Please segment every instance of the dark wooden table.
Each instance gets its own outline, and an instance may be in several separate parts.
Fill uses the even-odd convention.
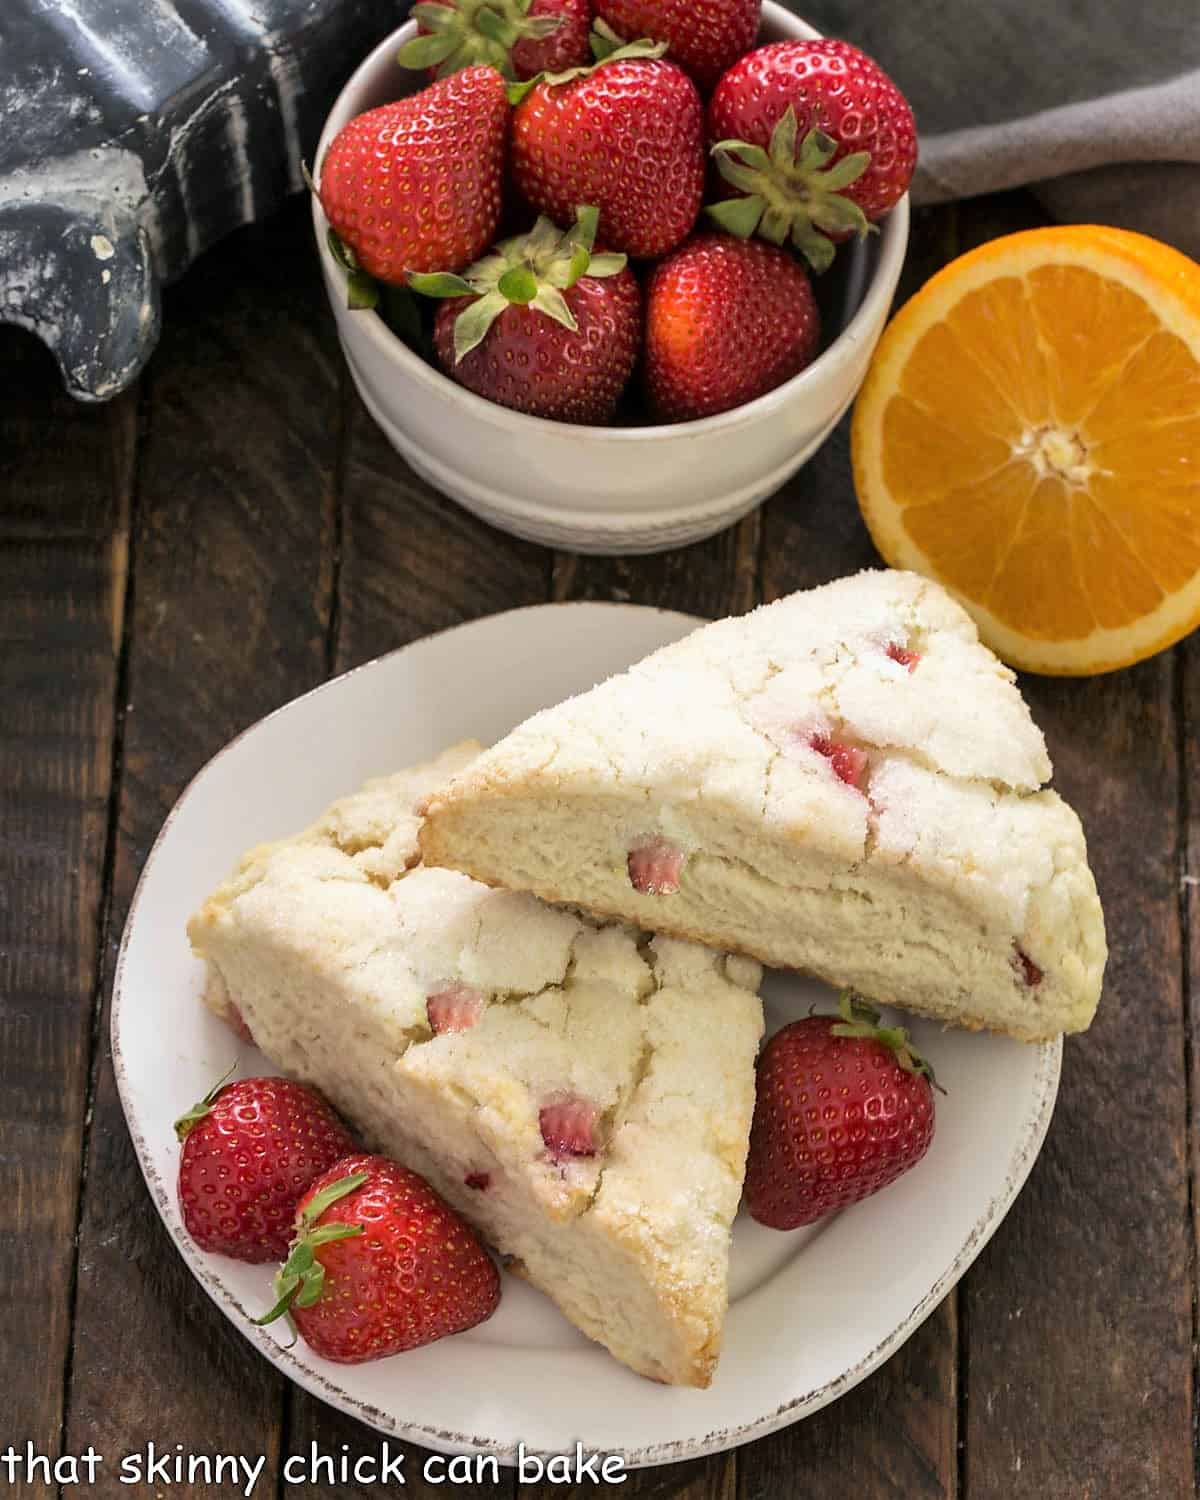
[[[79,1455],[90,1443],[107,1461],[89,1495],[200,1493],[120,1486],[116,1459],[146,1447],[270,1456],[255,1495],[378,1495],[376,1487],[285,1486],[281,1457],[309,1450],[377,1452],[377,1436],[287,1385],[214,1309],[175,1253],[144,1189],[114,1090],[106,1009],[116,949],[134,885],[160,823],[190,776],[234,733],[331,674],[464,619],[548,599],[612,597],[719,616],[874,561],[851,494],[845,427],[766,508],[711,542],[651,559],[608,561],[552,553],[491,530],[428,489],[388,447],[349,390],[299,205],[208,255],[167,298],[165,339],[140,388],[105,409],[74,406],[60,394],[48,356],[27,335],[0,329],[0,1165],[5,1224],[0,1236],[0,1445]],[[1017,1205],[965,1280],[884,1369],[820,1415],[731,1454],[632,1475],[620,1493],[639,1496],[909,1500],[1177,1500],[1195,1495],[1195,1060],[1189,1023],[1190,972],[1200,972],[1196,871],[1200,864],[1199,654],[1195,640],[1132,670],[1091,681],[1026,680],[1023,686],[1048,737],[1060,788],[1082,813],[1107,914],[1112,955],[1098,1022],[1067,1045],[1060,1100],[1047,1145]],[[963,248],[1038,219],[1031,199],[1018,195],[917,215],[907,288]],[[4,1493],[47,1495],[42,1482],[6,1484]],[[408,1493],[446,1494],[411,1474]]]

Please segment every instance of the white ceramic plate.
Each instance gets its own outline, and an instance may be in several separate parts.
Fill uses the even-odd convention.
[[[117,1082],[147,1183],[180,1252],[207,1292],[268,1359],[308,1390],[381,1430],[441,1451],[489,1453],[511,1461],[520,1442],[531,1452],[573,1452],[575,1442],[638,1467],[721,1450],[802,1418],[844,1393],[894,1352],[962,1275],[1000,1223],[1033,1164],[1051,1118],[1060,1068],[1060,1044],[1037,1047],[915,1023],[912,1029],[945,1085],[934,1142],[924,1162],[889,1189],[813,1230],[778,1234],[740,1217],[734,1231],[731,1304],[722,1360],[713,1386],[704,1392],[659,1387],[634,1375],[576,1332],[538,1292],[507,1277],[500,1311],[479,1329],[390,1360],[357,1367],[334,1366],[287,1342],[287,1329],[256,1329],[247,1318],[268,1305],[269,1271],[198,1253],[183,1230],[173,1194],[177,1155],[171,1121],[237,1058],[243,1076],[266,1070],[259,1054],[240,1045],[197,1003],[202,973],[185,940],[184,921],[248,845],[293,832],[364,778],[427,758],[461,737],[494,740],[528,714],[597,681],[692,628],[687,616],[630,606],[579,604],[518,609],[429,638],[333,681],[269,716],[230,744],[193,781],[166,822],[143,873],[124,935],[113,1002],[112,1035]],[[819,984],[775,973],[766,981],[769,1031],[828,995]]]

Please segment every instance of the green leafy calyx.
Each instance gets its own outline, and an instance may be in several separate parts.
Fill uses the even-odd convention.
[[[208,1092],[201,1101],[194,1105],[174,1122],[174,1130],[178,1140],[184,1141],[193,1128],[211,1113],[212,1108],[221,1092],[235,1071],[237,1066],[235,1062]]]
[[[561,72],[541,74],[532,79],[510,86],[508,93],[509,102],[515,107],[536,84],[543,83],[552,87],[558,87],[588,77],[609,63],[625,60],[657,61],[668,51],[668,43],[646,38],[626,42],[603,21],[598,19],[589,38],[589,42],[595,61],[590,65],[582,65]]]
[[[826,270],[833,261],[836,246],[829,235],[848,233],[864,236],[874,228],[858,205],[843,192],[866,172],[872,160],[868,152],[852,153],[831,165],[839,144],[816,125],[800,138],[794,109],[790,105],[773,130],[768,149],[735,139],[719,141],[711,149],[722,177],[743,195],[708,207],[706,213],[725,230],[745,239],[756,233],[778,246],[790,240],[817,272]]]
[[[416,69],[434,68],[440,79],[469,66],[488,65],[497,69],[508,80],[517,78],[511,51],[522,40],[542,40],[556,32],[566,19],[560,15],[529,15],[533,0],[421,0],[410,12],[424,32],[406,43],[397,56],[401,65]]]
[[[842,1019],[830,1028],[834,1036],[877,1042],[893,1053],[898,1064],[904,1071],[924,1077],[940,1092],[945,1092],[937,1082],[930,1063],[913,1048],[906,1028],[882,1026],[880,1011],[849,991],[844,991],[840,997],[839,1012]]]
[[[368,1180],[368,1172],[358,1172],[337,1180],[318,1192],[299,1213],[288,1257],[273,1279],[277,1301],[268,1312],[253,1322],[260,1326],[265,1325],[296,1308],[310,1308],[320,1297],[324,1287],[325,1269],[314,1253],[317,1248],[328,1243],[362,1235],[364,1226],[337,1222],[319,1226],[318,1220],[333,1205],[363,1185]]]
[[[330,226],[327,230],[327,244],[333,258],[346,274],[347,286],[347,306],[352,310],[371,310],[378,306],[380,299],[380,289],[378,283],[361,268],[354,253]]]
[[[473,297],[453,325],[456,364],[483,341],[496,318],[510,305],[531,306],[570,331],[577,332],[577,324],[564,295],[584,275],[601,278],[618,274],[627,263],[624,254],[593,253],[599,215],[594,206],[581,206],[573,226],[564,232],[543,215],[528,234],[500,242],[491,253],[462,273],[409,273],[408,283],[416,292],[436,298]]]

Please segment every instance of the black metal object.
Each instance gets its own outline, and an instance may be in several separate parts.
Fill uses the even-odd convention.
[[[301,167],[340,85],[370,47],[404,18],[408,0],[0,0],[0,320],[29,327],[53,350],[70,393],[84,400],[108,400],[133,381],[152,351],[159,333],[159,289],[227,231],[261,216],[302,185]]]

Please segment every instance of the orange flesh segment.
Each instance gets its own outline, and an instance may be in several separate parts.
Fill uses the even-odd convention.
[[[942,581],[1033,641],[1083,638],[1096,629],[1117,630],[1155,610],[1200,570],[1200,361],[1136,291],[1085,266],[1059,262],[997,277],[967,292],[914,344],[882,413],[882,477],[907,533]]]

